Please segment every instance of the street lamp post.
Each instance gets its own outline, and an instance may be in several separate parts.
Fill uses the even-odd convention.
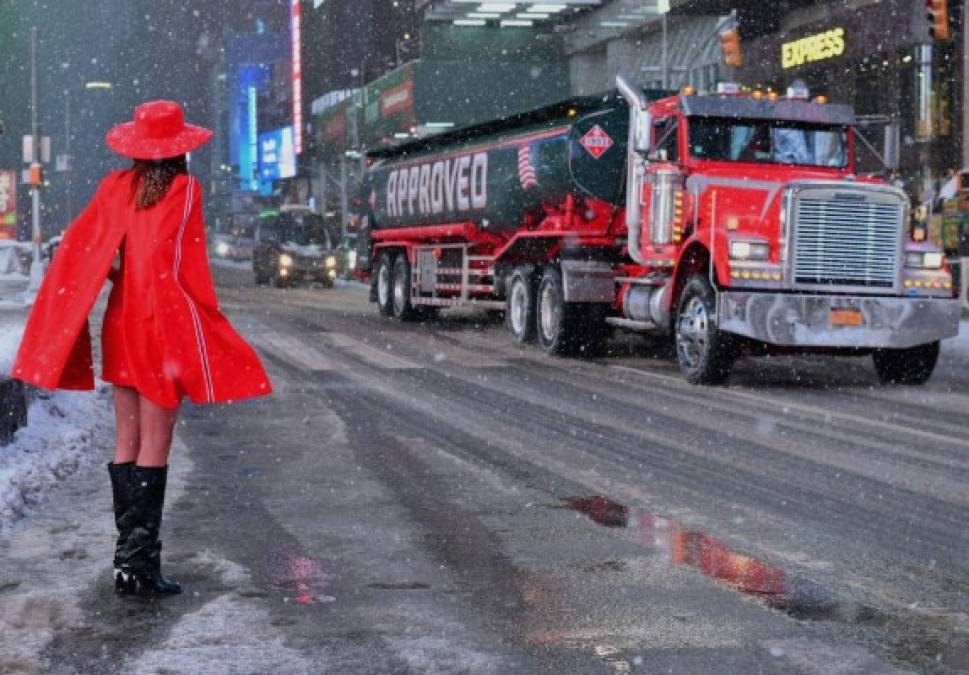
[[[30,272],[29,290],[33,292],[39,289],[44,272],[41,251],[42,238],[40,220],[40,211],[41,207],[40,192],[42,179],[41,172],[41,142],[38,109],[38,87],[36,54],[37,50],[37,28],[32,26],[30,47],[31,55],[31,137],[32,148],[30,170],[32,208],[32,232],[33,254]]]
[[[71,114],[69,89],[64,89],[65,109],[65,147],[64,151],[65,159],[64,171],[65,179],[66,203],[66,211],[65,224],[69,224],[72,219],[72,158],[70,154],[71,132]]]

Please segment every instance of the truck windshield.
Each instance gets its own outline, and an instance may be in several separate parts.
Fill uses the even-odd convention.
[[[700,159],[741,162],[772,163],[842,168],[847,162],[846,130],[842,127],[818,126],[796,124],[767,120],[741,120],[721,118],[690,118],[689,123],[689,141],[691,156]]]

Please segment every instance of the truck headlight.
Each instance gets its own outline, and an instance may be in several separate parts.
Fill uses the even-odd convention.
[[[764,242],[738,241],[731,241],[729,245],[729,255],[731,259],[738,260],[767,260],[770,252],[770,247],[768,243]]]
[[[215,252],[217,256],[221,257],[225,257],[228,255],[230,248],[228,244],[223,241],[218,241],[215,246]]]
[[[332,268],[336,267],[337,261],[335,256],[330,255],[325,258],[325,266],[328,268]]]
[[[905,258],[905,264],[906,268],[923,269],[941,269],[943,262],[943,255],[939,252],[930,251],[928,252],[907,252]]]
[[[280,266],[285,267],[291,267],[294,263],[293,257],[288,254],[284,253],[279,256],[278,261]]]

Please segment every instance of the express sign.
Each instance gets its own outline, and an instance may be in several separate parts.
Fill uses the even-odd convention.
[[[839,27],[819,33],[781,44],[782,58],[782,67],[786,69],[835,57],[844,54],[846,45],[846,30]]]

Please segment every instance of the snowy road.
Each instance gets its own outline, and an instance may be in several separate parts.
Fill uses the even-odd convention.
[[[593,361],[556,360],[514,345],[500,326],[474,314],[419,327],[381,320],[359,289],[252,289],[247,273],[221,269],[223,308],[264,355],[278,392],[272,398],[221,409],[186,408],[179,429],[180,457],[165,527],[168,570],[188,587],[187,595],[155,603],[120,600],[107,591],[110,542],[106,477],[89,472],[0,540],[0,604],[13,631],[0,637],[0,673],[14,665],[56,672],[821,673],[961,672],[969,661],[969,348],[947,345],[937,374],[925,388],[880,387],[867,360],[778,359],[742,363],[728,388],[696,388],[682,383],[673,364],[635,341],[618,341],[615,355]],[[57,579],[56,603],[44,580]],[[74,572],[78,597],[67,601]]]

